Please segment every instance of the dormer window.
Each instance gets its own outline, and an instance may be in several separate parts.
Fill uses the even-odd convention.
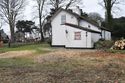
[[[66,22],[66,15],[62,15],[61,18],[61,24],[65,24]]]

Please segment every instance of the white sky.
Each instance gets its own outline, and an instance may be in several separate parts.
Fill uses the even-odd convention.
[[[98,13],[104,18],[105,11],[104,10],[98,3],[98,1],[101,1],[99,0],[83,0],[83,9],[82,7],[83,11],[83,12],[87,12],[88,13],[93,12],[97,12]],[[23,19],[30,20],[34,19],[33,18],[33,13],[32,15],[33,11],[33,6],[34,2],[33,4],[32,0],[28,0],[28,3],[26,9],[25,7],[24,15]],[[125,8],[124,10],[125,6],[125,5],[121,5],[120,9],[121,8],[122,9],[118,11],[114,11],[116,12],[114,13],[113,14],[114,17],[118,17],[125,16]],[[8,33],[9,33],[9,29],[8,26],[5,26],[3,27],[5,32]],[[36,24],[38,24],[37,22]]]
[[[97,3],[102,0],[93,0],[89,1],[87,0],[83,0],[84,7],[83,10],[84,11],[88,13],[91,12],[97,12],[98,13],[104,18],[105,11],[102,6],[101,6]],[[115,17],[118,17],[125,16],[125,5],[119,5],[120,10],[116,9],[116,7],[114,8],[115,12],[114,10],[113,15]]]

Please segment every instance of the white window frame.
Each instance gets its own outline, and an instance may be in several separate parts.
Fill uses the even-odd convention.
[[[61,24],[65,24],[66,22],[66,15],[61,15]]]

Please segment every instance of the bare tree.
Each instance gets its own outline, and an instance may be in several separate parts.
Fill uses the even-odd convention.
[[[15,27],[15,23],[17,19],[17,18],[21,13],[22,15],[22,10],[23,10],[25,6],[25,1],[27,0],[0,0],[0,14],[3,18],[5,22],[9,24],[11,36],[11,41],[14,42],[14,34],[15,30],[14,32]]]
[[[114,6],[119,4],[124,0],[103,0],[99,3],[102,7],[103,5],[103,7],[105,10],[105,14],[106,24],[108,28],[111,28],[112,26],[112,17],[113,19],[112,13],[114,7],[116,7]]]
[[[101,21],[102,23],[103,19],[100,14],[95,12],[92,12],[88,14],[88,17],[97,22],[100,21]]]
[[[3,25],[2,19],[0,17],[0,31]]]
[[[67,1],[65,0],[50,0],[49,3],[53,8],[54,6],[54,9],[58,9],[64,1]]]
[[[81,3],[82,0],[50,0],[49,3],[54,9],[58,9],[64,7],[66,9],[67,9],[71,6],[75,4],[76,5],[77,3],[77,5]]]
[[[0,18],[0,30],[2,30],[3,22],[2,23],[2,18]],[[0,32],[0,43],[2,39],[1,31]]]
[[[66,5],[65,9],[67,9],[71,6],[74,5],[78,4],[76,5],[81,4],[82,4],[82,0],[69,0],[69,1]]]
[[[36,3],[36,7],[38,11],[39,24],[40,28],[41,37],[41,41],[44,41],[43,31],[42,27],[43,23],[42,18],[43,20],[44,14],[43,16],[44,7],[46,0],[34,0]]]

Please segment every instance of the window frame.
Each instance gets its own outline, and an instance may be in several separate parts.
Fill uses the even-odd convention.
[[[65,24],[66,22],[66,14],[62,15],[61,16],[61,24]]]
[[[75,32],[74,33],[74,40],[81,40],[82,39],[81,34],[81,32],[79,31]]]

